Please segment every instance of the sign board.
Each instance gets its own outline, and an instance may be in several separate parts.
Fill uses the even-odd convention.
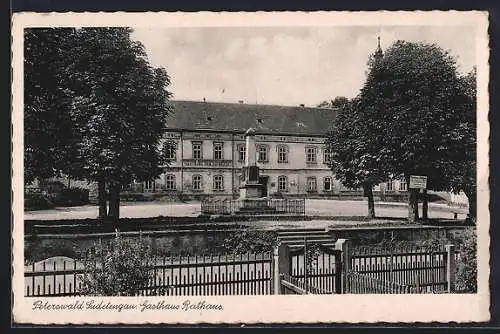
[[[409,188],[412,189],[426,189],[427,187],[427,176],[417,176],[411,175],[413,176],[410,176]]]

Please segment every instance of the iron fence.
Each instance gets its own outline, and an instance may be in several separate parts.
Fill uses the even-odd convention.
[[[355,272],[363,275],[359,277],[370,277],[382,281],[404,286],[408,286],[414,288],[418,287],[418,291],[425,289],[435,292],[445,291],[448,287],[448,277],[447,258],[448,254],[444,246],[434,247],[425,247],[407,246],[409,247],[391,248],[362,247],[355,250],[351,255],[352,269]]]
[[[404,285],[370,276],[368,274],[364,274],[357,272],[350,272],[346,274],[347,282],[347,293],[354,294],[399,294],[424,293],[426,290],[414,286]]]
[[[267,253],[259,254],[223,255],[196,256],[184,255],[152,258],[147,266],[150,273],[150,279],[138,290],[137,295],[170,295],[177,296],[181,295],[192,296],[229,295],[266,295],[272,293],[272,264],[271,254]],[[38,264],[33,264],[25,269],[25,296],[73,296],[82,294],[82,287],[83,277],[88,270],[81,261],[65,260],[60,263],[53,262],[52,265],[47,266],[45,261]],[[100,266],[96,263],[95,269],[100,271]]]
[[[253,200],[243,199],[239,200],[225,199],[206,199],[201,201],[201,212],[205,214],[232,215],[239,214],[280,214],[305,215],[305,199],[257,199]]]

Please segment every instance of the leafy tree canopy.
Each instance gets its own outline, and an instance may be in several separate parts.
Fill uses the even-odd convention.
[[[436,190],[448,190],[451,186],[450,175],[456,163],[464,154],[464,128],[471,128],[468,106],[472,105],[457,70],[455,60],[437,45],[399,41],[391,46],[381,58],[374,62],[373,67],[361,92],[358,106],[363,116],[363,124],[370,123],[368,134],[380,144],[379,150],[371,151],[379,161],[385,162],[390,173],[396,176],[427,175],[429,188]]]
[[[46,178],[64,173],[93,180],[104,179],[108,181],[129,182],[133,178],[144,180],[158,175],[165,161],[158,145],[166,126],[166,117],[172,110],[168,103],[170,94],[166,89],[170,82],[166,70],[153,68],[148,62],[142,44],[130,39],[131,28],[91,28],[75,29],[57,28],[53,29],[27,29],[25,35],[25,157],[26,181],[30,182],[35,178]]]
[[[43,179],[60,175],[63,170],[67,172],[75,162],[75,140],[72,123],[68,111],[68,105],[70,98],[65,89],[67,85],[65,71],[66,64],[69,60],[66,56],[74,41],[74,29],[66,28],[42,28],[38,29],[26,29],[24,35],[24,44],[25,48],[24,61],[24,158],[25,183],[30,183],[36,178]]]
[[[141,181],[157,177],[167,163],[160,144],[166,128],[166,117],[173,111],[168,101],[171,95],[167,90],[170,80],[165,69],[152,67],[148,61],[142,44],[131,39],[131,28],[57,28],[53,29],[27,29],[25,35],[25,127],[25,179],[28,184],[35,178],[42,179],[62,174],[99,183],[100,215],[105,217],[105,187],[109,188],[113,210],[112,216],[117,219],[119,210],[119,193],[122,185],[130,182],[134,179]]]
[[[332,153],[331,168],[344,185],[352,187],[369,186],[382,182],[391,177],[408,179],[410,175],[427,175],[429,190],[464,190],[469,198],[475,201],[475,86],[475,72],[462,76],[458,73],[455,58],[435,44],[416,43],[397,41],[384,54],[380,48],[369,58],[367,78],[358,96],[338,110],[338,116],[326,143]],[[415,208],[416,197],[410,197],[410,207]]]
[[[348,98],[347,98],[343,96],[337,96],[332,100],[328,100],[322,101],[319,105],[318,103],[318,107],[323,108],[342,108],[347,105],[349,101]]]

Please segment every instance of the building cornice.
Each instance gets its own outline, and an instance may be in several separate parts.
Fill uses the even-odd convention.
[[[205,133],[218,133],[233,134],[244,135],[247,130],[236,129],[232,130],[212,129],[205,129],[199,128],[195,129],[177,128],[167,128],[165,132],[181,132],[186,133],[184,132]],[[268,131],[260,129],[256,129],[255,135],[274,135],[278,136],[301,137],[311,137],[326,138],[328,134],[307,134],[289,133],[272,131]]]

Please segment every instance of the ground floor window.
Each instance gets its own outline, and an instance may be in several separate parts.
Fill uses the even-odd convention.
[[[213,189],[217,191],[221,191],[224,190],[224,179],[222,175],[215,175],[213,178]]]
[[[200,175],[193,175],[192,180],[192,189],[195,190],[201,190],[202,188],[202,176]]]
[[[175,177],[175,175],[171,174],[167,174],[165,178],[165,184],[166,190],[175,190],[176,186]]]
[[[323,187],[324,191],[331,191],[332,189],[332,178],[330,177],[325,177],[323,181]]]
[[[394,189],[393,181],[389,181],[391,182],[387,182],[386,185],[386,190],[389,191],[393,191]]]
[[[307,189],[309,192],[313,192],[317,191],[317,184],[316,177],[308,177],[307,180]]]
[[[401,180],[403,181],[400,181],[399,186],[399,191],[407,191],[407,184],[405,180]]]
[[[154,181],[152,180],[148,180],[144,182],[144,190],[148,191],[153,190],[154,186]]]
[[[278,179],[278,191],[287,191],[287,177],[285,176],[279,176]]]

